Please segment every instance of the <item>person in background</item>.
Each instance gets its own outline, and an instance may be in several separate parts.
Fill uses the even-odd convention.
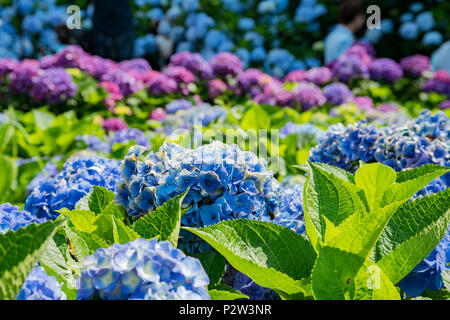
[[[365,20],[365,8],[363,0],[343,0],[339,7],[339,24],[335,26],[333,30],[329,33],[325,39],[325,50],[324,55],[325,63],[329,63],[337,59],[347,50],[348,50],[355,41],[355,36],[353,35],[364,26]]]
[[[134,55],[134,42],[135,38],[134,29],[134,22],[131,4],[129,0],[94,0],[93,28],[88,30],[69,30],[65,24],[55,27],[58,37],[62,44],[78,44],[82,46],[84,50],[94,55],[98,55],[104,58],[108,58],[117,61],[132,59]]]
[[[448,41],[444,43],[432,54],[431,59],[431,63],[434,70],[444,70],[450,73],[450,41]]]
[[[88,34],[88,51],[93,54],[119,61],[133,58],[134,42],[135,35],[134,32],[134,24],[132,8],[129,0],[94,0],[93,28]]]

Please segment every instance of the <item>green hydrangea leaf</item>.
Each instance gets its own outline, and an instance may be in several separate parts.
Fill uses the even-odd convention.
[[[208,292],[211,298],[211,300],[230,300],[243,299],[247,299],[250,298],[246,295],[236,290],[231,287],[224,285],[217,285],[211,286],[211,284],[208,288]]]
[[[287,294],[294,294],[302,291],[300,280],[309,276],[315,261],[316,255],[310,243],[302,236],[298,235],[290,229],[269,222],[253,221],[245,219],[224,221],[214,225],[197,229],[185,227],[183,228],[198,236],[223,255],[228,262],[237,270],[247,275],[261,286],[283,292]]]
[[[379,239],[374,250],[374,257],[375,261],[379,261],[385,256],[397,248],[402,243],[410,239],[444,216],[449,208],[450,198],[450,189],[447,189],[442,192],[419,198],[413,201],[407,202],[400,207],[393,215]]]
[[[355,278],[355,288],[356,286],[354,300],[400,300],[400,295],[399,290],[389,278],[383,270],[372,262],[366,260],[363,266],[359,271]]]
[[[382,269],[376,267],[377,272],[374,274],[372,270],[373,263],[358,255],[335,248],[326,246],[320,248],[317,262],[312,272],[312,287],[315,299],[322,300],[383,300],[387,299],[391,300],[400,298],[398,291],[386,275],[385,276]],[[371,277],[376,276],[375,281]]]
[[[256,129],[254,130],[263,129],[270,129],[270,122],[271,124],[270,118],[267,113],[262,107],[255,103],[251,108],[247,110],[243,116],[240,126],[245,131],[251,129]]]
[[[345,173],[338,169],[328,166],[309,162],[310,170],[310,175],[305,183],[304,192],[304,212],[306,228],[307,233],[314,247],[317,249],[317,242],[322,240],[325,234],[325,225],[323,217],[326,217],[333,225],[337,226],[350,216],[356,212],[366,212],[366,207],[364,201],[361,197],[363,194],[362,190],[357,187],[352,183],[352,176]],[[345,179],[338,178],[339,176]]]
[[[10,300],[16,298],[24,281],[57,230],[67,220],[63,219],[59,219],[55,221],[49,221],[39,225],[33,223],[25,228],[21,228],[14,232],[10,231],[0,236],[0,300]]]
[[[317,262],[312,272],[312,287],[315,299],[322,300],[350,300],[354,297],[356,288],[355,285],[355,278],[364,262],[363,258],[357,255],[343,251],[339,249],[326,246],[322,246],[319,251]]]
[[[393,283],[397,283],[407,275],[418,264],[434,249],[444,236],[450,221],[450,211],[448,208],[445,213],[441,215],[438,219],[424,228],[417,234],[400,244],[392,251],[377,262],[377,265],[381,267]]]
[[[97,237],[91,237],[90,241],[94,241],[99,245],[103,247],[104,243],[102,242],[106,242],[110,244],[115,243],[125,243],[129,241],[133,241],[141,236],[114,215],[111,215],[107,213],[100,214],[96,214],[91,211],[85,210],[75,210],[71,211],[63,210],[59,210],[61,214],[69,217],[71,223],[74,227],[76,232],[80,232],[90,234]]]
[[[397,171],[397,176],[396,183],[400,183],[405,182],[409,180],[415,179],[426,175],[441,171],[441,175],[449,170],[450,170],[448,167],[441,166],[433,164],[426,164],[419,167],[410,169],[405,169],[398,172]]]
[[[379,238],[391,217],[394,213],[402,204],[402,202],[395,202],[383,208],[380,208],[370,213],[359,211],[349,217],[340,225],[333,230],[324,241],[325,245],[345,251],[359,256],[363,258],[363,260],[367,259],[370,253],[376,244]]]
[[[282,300],[313,300],[314,298],[313,292],[312,289],[312,281],[311,277],[307,278],[302,279],[298,282],[302,289],[301,291],[295,294],[290,295],[283,292],[280,292],[276,291]]]
[[[384,206],[380,203],[385,193],[394,183],[396,179],[396,174],[395,170],[388,166],[383,165],[379,163],[371,163],[363,166],[358,169],[355,174],[355,182],[358,187],[364,190],[369,207],[370,211],[373,211]]]
[[[448,172],[450,172],[450,168],[433,165],[426,165],[428,166],[423,166],[416,169],[411,169],[402,172],[409,172],[403,174],[400,180],[403,181],[393,185],[387,189],[383,197],[382,201],[382,205],[401,200],[405,200],[411,197],[435,179]],[[406,178],[406,177],[411,178],[408,180],[402,180]]]
[[[188,191],[187,189],[185,192],[169,200],[155,210],[134,222],[132,228],[142,237],[146,239],[151,239],[156,237],[161,241],[166,240],[171,242],[174,247],[177,247],[181,222],[181,218],[183,213],[182,208],[182,202]]]
[[[93,233],[111,243],[119,243],[123,244],[130,241],[140,238],[140,235],[131,228],[125,225],[122,221],[118,220],[115,216],[107,215],[104,214],[96,216],[96,219],[94,223],[95,230]]]
[[[106,214],[113,215],[122,220],[126,218],[126,215],[123,207],[119,206],[114,203],[115,193],[103,187],[99,186],[94,186],[89,196],[88,200],[89,210],[97,214]]]

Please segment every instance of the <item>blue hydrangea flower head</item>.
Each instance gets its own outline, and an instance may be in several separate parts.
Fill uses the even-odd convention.
[[[449,269],[450,257],[450,228],[449,228],[444,238],[432,252],[421,262],[404,278],[398,284],[401,289],[410,297],[416,297],[422,294],[427,289],[433,291],[445,288],[442,279],[442,272]]]
[[[190,189],[182,205],[190,208],[183,217],[182,224],[190,226],[206,226],[224,220],[239,218],[260,218],[264,216],[276,216],[278,212],[278,205],[275,196],[278,191],[278,184],[264,161],[258,159],[253,153],[241,151],[236,145],[228,145],[218,142],[211,143],[192,150],[173,144],[163,144],[158,153],[150,152],[143,162],[138,160],[141,150],[132,149],[122,163],[122,179],[118,184],[117,202],[126,207],[128,215],[134,219],[142,216],[160,206],[169,199]]]
[[[399,34],[403,39],[408,40],[413,40],[417,38],[419,31],[419,27],[416,23],[412,22],[406,22],[402,24],[399,30]]]
[[[275,217],[275,223],[282,225],[290,229],[299,234],[303,234],[305,231],[305,224],[303,214],[303,185],[297,184],[288,184],[286,185],[282,185],[280,193],[280,214]]]
[[[61,290],[63,284],[58,282],[55,276],[48,276],[44,269],[39,266],[37,266],[32,269],[22,287],[17,297],[17,300],[66,300],[67,298],[66,294]]]
[[[101,152],[108,153],[110,150],[109,145],[99,137],[94,135],[84,134],[85,135],[78,136],[74,139],[77,141],[83,142],[87,150],[97,152]]]
[[[133,141],[137,144],[149,148],[150,146],[149,138],[146,136],[144,132],[138,129],[134,128],[129,128],[121,130],[120,130],[115,133],[110,139],[109,142],[109,147],[111,151],[115,143],[127,143],[131,141]]]
[[[429,31],[435,26],[435,22],[433,14],[431,11],[427,11],[420,13],[416,18],[416,23],[419,27],[421,31]]]
[[[9,231],[16,231],[20,228],[23,228],[27,226],[32,223],[39,224],[46,221],[46,219],[38,218],[27,211],[21,211],[19,207],[12,205],[8,203],[3,203],[5,204],[0,204],[0,234],[4,234]]]
[[[139,239],[123,244],[115,244],[105,249],[99,249],[90,256],[86,257],[83,263],[86,268],[82,270],[81,277],[77,280],[78,299],[83,300],[99,297],[104,300],[210,300],[206,287],[209,283],[209,279],[199,260],[185,255],[181,250],[175,248],[167,241],[158,242],[155,238],[151,240]]]
[[[167,104],[165,109],[168,114],[173,114],[180,110],[183,110],[193,108],[193,103],[188,100],[180,99],[182,100],[174,100]]]
[[[80,158],[70,159],[65,163],[62,171],[54,178],[48,178],[41,182],[26,199],[25,209],[35,216],[40,218],[55,219],[60,215],[55,211],[64,208],[73,210],[76,204],[79,200],[90,192],[93,186],[101,186],[115,192],[116,187],[116,182],[120,176],[120,165],[119,161],[106,159],[99,157],[82,157]]]
[[[318,145],[310,150],[310,160],[330,164],[351,171],[355,171],[358,165],[359,160],[366,162],[379,162],[389,166],[398,171],[404,169],[417,167],[429,163],[447,166],[450,164],[450,147],[448,140],[450,135],[449,120],[445,114],[439,111],[434,115],[428,110],[421,113],[417,118],[401,124],[393,124],[380,129],[363,121],[346,127],[341,124],[330,126],[325,135]],[[448,174],[441,178],[448,186],[449,180]]]
[[[442,34],[438,31],[430,31],[425,34],[422,40],[422,43],[427,46],[438,46],[443,43],[443,38]]]

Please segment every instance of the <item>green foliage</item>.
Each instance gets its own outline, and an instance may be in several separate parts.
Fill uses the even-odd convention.
[[[228,286],[224,285],[217,285],[213,286],[209,286],[208,291],[209,294],[211,298],[211,300],[229,300],[244,299],[248,299],[248,296]]]
[[[56,221],[49,221],[39,225],[31,224],[25,228],[19,228],[16,232],[10,231],[3,235],[0,235],[0,300],[8,300],[16,298],[25,279],[39,258],[46,248],[50,240],[57,230],[65,221],[63,218]]]
[[[310,239],[315,239],[315,247],[318,253],[318,258],[312,273],[312,286],[315,299],[401,299],[398,290],[394,285],[405,276],[424,258],[431,252],[444,235],[450,218],[448,212],[449,204],[447,192],[409,202],[410,197],[435,178],[447,172],[448,168],[433,166],[411,170],[411,172],[398,174],[390,168],[377,163],[362,165],[352,177],[339,171],[332,173],[329,167],[310,163],[310,173],[305,186],[304,212],[307,232]],[[429,216],[425,218],[425,212],[430,212]]]
[[[240,125],[243,130],[256,129],[254,130],[263,129],[270,129],[270,125],[271,121],[269,116],[265,110],[262,107],[255,103],[251,108],[247,110],[243,116],[242,120]]]
[[[187,189],[185,192],[169,200],[155,210],[149,213],[135,222],[132,226],[135,232],[136,232],[142,237],[146,239],[158,238],[161,241],[166,240],[171,242],[174,247],[177,247],[179,235],[182,214],[184,213],[182,210],[182,202],[188,191]]]
[[[261,286],[275,290],[282,299],[310,299],[395,300],[401,298],[400,291],[395,285],[434,249],[444,235],[450,220],[449,200],[450,190],[411,201],[411,197],[425,185],[450,170],[446,167],[428,166],[397,174],[394,170],[381,164],[362,164],[354,175],[326,164],[309,163],[309,173],[304,188],[304,212],[307,234],[310,241],[286,228],[268,222],[252,221],[242,219],[227,221],[203,228],[184,228],[207,242],[237,270],[244,273]],[[206,265],[213,265],[205,257],[201,261]],[[212,278],[219,279],[219,271]]]
[[[226,221],[210,226],[197,229],[193,228],[185,228],[198,236],[207,242],[215,249],[224,256],[227,261],[237,270],[246,274],[258,284],[264,287],[288,294],[295,294],[302,291],[300,280],[310,275],[316,256],[313,249],[307,240],[288,229],[269,222],[251,221],[244,219]]]

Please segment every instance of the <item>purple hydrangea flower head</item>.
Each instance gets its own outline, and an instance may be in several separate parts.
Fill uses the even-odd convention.
[[[177,83],[174,79],[167,76],[163,74],[156,74],[150,78],[147,83],[148,87],[148,91],[150,94],[159,95],[169,94],[174,93],[178,90],[178,86]]]
[[[127,96],[135,93],[142,88],[142,83],[139,81],[129,73],[119,69],[114,69],[104,73],[101,77],[101,82],[111,82],[117,84],[119,88],[122,95]]]
[[[374,104],[371,98],[370,97],[362,96],[358,96],[360,97],[355,97],[353,98],[353,102],[358,108],[362,110],[369,111],[373,109],[374,108]]]
[[[52,68],[50,69],[46,69],[40,70],[32,80],[32,86],[30,92],[30,97],[37,102],[43,101],[50,104],[57,104],[75,96],[78,89],[71,76],[62,68]]]
[[[0,77],[6,76],[7,75],[18,67],[19,64],[20,63],[15,60],[7,58],[1,58],[0,61]]]
[[[174,54],[170,57],[170,65],[183,67],[187,69],[199,78],[204,80],[210,78],[212,75],[212,69],[208,62],[198,53],[193,53],[185,51]]]
[[[149,138],[146,136],[144,132],[138,129],[134,128],[128,128],[126,129],[117,131],[110,139],[109,142],[110,149],[111,151],[115,143],[130,143],[128,142],[133,141],[138,145],[143,146],[149,148],[150,146]]]
[[[120,69],[127,72],[133,71],[139,73],[137,74],[142,74],[152,70],[152,69],[148,61],[142,58],[137,58],[133,59],[120,62],[119,65]]]
[[[64,208],[73,210],[76,204],[79,200],[90,192],[93,186],[102,186],[112,191],[116,191],[116,182],[120,175],[120,162],[115,160],[111,160],[98,157],[84,157],[80,158],[70,159],[64,164],[63,170],[54,178],[50,178],[43,181],[39,184],[27,198],[24,208],[33,215],[39,218],[55,219],[60,215],[55,211]]]
[[[365,60],[367,64],[370,64],[372,58],[376,57],[376,52],[374,47],[370,42],[366,41],[357,41],[348,49],[347,53],[357,54],[364,60]]]
[[[99,87],[104,89],[107,91],[108,95],[103,101],[103,103],[107,106],[109,111],[113,112],[116,104],[119,100],[123,98],[123,95],[118,84],[108,81],[104,81],[99,83]]]
[[[285,82],[301,82],[305,80],[306,75],[304,70],[295,70],[290,72],[285,76],[284,81]]]
[[[254,97],[254,101],[255,101],[261,104],[275,105],[284,106],[291,106],[293,103],[293,93],[290,92],[283,87],[282,83],[274,81],[270,83],[263,86],[263,92],[259,93]]]
[[[38,74],[39,70],[39,62],[35,60],[24,60],[19,63],[17,67],[9,73],[9,87],[12,92],[20,93],[24,93],[29,91],[33,84],[33,78]]]
[[[168,114],[173,114],[180,110],[189,109],[194,107],[191,101],[182,99],[178,100],[174,100],[167,104],[165,109]]]
[[[94,64],[92,63],[91,58],[81,47],[77,46],[70,45],[65,47],[60,51],[52,56],[52,57],[45,60],[41,67],[45,69],[48,68],[77,68],[88,73],[92,73]]]
[[[332,79],[333,75],[333,74],[329,68],[325,67],[316,67],[318,68],[313,68],[305,72],[305,79],[306,81],[314,83],[316,85],[321,86],[328,82]]]
[[[162,121],[166,118],[167,114],[165,110],[164,109],[159,107],[153,110],[152,111],[150,118],[152,120],[158,121]]]
[[[444,110],[449,109],[450,107],[450,100],[447,100],[443,101],[441,104],[440,102],[439,109]]]
[[[100,80],[102,79],[104,74],[111,72],[113,70],[120,70],[120,66],[115,62],[109,59],[107,59],[97,56],[90,56],[90,57],[87,61],[90,63],[88,72],[93,75],[96,79]],[[129,72],[132,70],[128,71]]]
[[[108,132],[116,132],[122,130],[127,129],[128,126],[127,125],[122,119],[116,117],[112,117],[102,121],[102,126],[108,134]]]
[[[371,79],[379,81],[385,81],[391,83],[393,83],[403,77],[403,70],[400,65],[393,60],[388,58],[382,58],[380,59],[375,59],[372,63],[370,67],[370,73]]]
[[[313,84],[309,83],[301,83],[295,87],[292,92],[294,104],[302,107],[303,110],[307,110],[312,108],[316,106],[321,106],[325,104],[327,99],[320,88]]]
[[[390,103],[383,103],[377,107],[377,110],[383,113],[393,112],[397,112],[398,110],[398,106],[396,104]]]
[[[400,64],[406,74],[413,77],[417,77],[421,76],[424,72],[432,70],[431,69],[431,63],[429,57],[421,55],[414,55],[412,56],[403,58],[400,62]]]
[[[332,69],[333,73],[340,81],[344,82],[348,82],[355,79],[362,78],[368,78],[369,74],[369,69],[365,62],[356,54],[350,54],[346,53],[339,58],[333,66]]]
[[[228,52],[221,52],[215,56],[211,59],[210,64],[215,75],[220,77],[221,76],[237,76],[242,70],[242,63],[240,59],[235,55]]]
[[[214,99],[218,97],[224,93],[228,89],[226,83],[220,79],[213,79],[209,81],[208,82],[208,94],[209,98]]]
[[[259,85],[259,81],[261,77],[263,74],[260,70],[252,68],[250,68],[240,73],[237,79],[239,88],[244,94],[249,92],[251,96],[254,96],[262,91]]]
[[[323,88],[323,92],[328,102],[336,106],[338,106],[344,103],[348,100],[354,97],[348,86],[342,83],[335,82],[337,83],[332,83]]]
[[[99,249],[89,256],[85,258],[83,262],[85,267],[82,271],[77,283],[77,300],[87,300],[96,297],[105,300],[210,300],[206,286],[209,284],[209,279],[199,260],[185,255],[182,251],[174,247],[167,241],[158,242],[155,238],[151,240],[139,239],[123,244],[115,244],[105,249]]]
[[[450,74],[444,70],[438,70],[432,78],[426,81],[422,87],[422,89],[426,92],[435,92],[443,95],[450,96]]]
[[[194,82],[195,78],[194,74],[192,73],[187,69],[183,67],[179,66],[168,66],[163,72],[163,74],[167,75],[167,76],[172,78],[178,83],[189,83]]]

